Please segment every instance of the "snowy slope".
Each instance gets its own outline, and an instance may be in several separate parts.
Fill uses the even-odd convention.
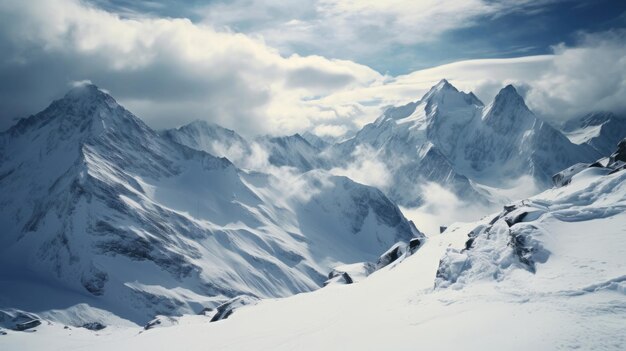
[[[0,136],[0,217],[0,282],[11,289],[0,289],[0,310],[16,309],[49,315],[53,309],[65,312],[57,314],[73,325],[84,322],[109,322],[118,316],[137,323],[144,323],[158,314],[175,315],[198,312],[205,307],[213,307],[228,298],[243,294],[261,297],[277,297],[315,289],[322,286],[332,268],[342,264],[373,260],[395,243],[409,240],[420,233],[379,190],[319,171],[296,175],[278,176],[242,171],[228,161],[163,138],[93,85],[85,85],[74,89],[40,113],[22,121]]]
[[[434,182],[450,190],[463,200],[487,202],[493,200],[475,184],[498,188],[506,188],[523,176],[529,176],[542,188],[549,186],[552,174],[577,162],[591,161],[599,157],[599,153],[585,145],[575,145],[558,131],[534,115],[527,107],[513,86],[504,87],[491,104],[486,106],[471,93],[460,92],[447,81],[443,79],[419,100],[403,106],[390,108],[373,123],[365,126],[355,137],[333,147],[333,159],[350,161],[350,157],[360,145],[366,145],[374,149],[378,157],[392,173],[393,180],[387,193],[402,206],[415,206],[421,203],[421,183]]]
[[[44,325],[34,334],[10,331],[0,341],[8,347],[91,350],[181,349],[201,350],[206,348],[236,350],[379,350],[383,349],[406,350],[494,349],[503,350],[622,350],[626,340],[624,325],[626,314],[626,172],[618,168],[590,167],[573,176],[571,184],[548,190],[534,197],[508,206],[500,213],[488,216],[478,222],[451,225],[444,234],[431,236],[417,252],[398,264],[381,269],[356,284],[331,286],[312,292],[281,299],[270,299],[237,309],[228,319],[212,323],[204,316],[186,316],[179,319],[173,325],[141,332],[136,328],[121,327],[94,333],[81,329],[65,330],[58,324]],[[623,149],[614,159],[626,157],[626,141]]]
[[[611,153],[615,145],[626,136],[626,119],[618,116],[610,112],[594,112],[569,121],[562,126],[562,130],[573,143],[590,145],[602,155],[607,156]]]

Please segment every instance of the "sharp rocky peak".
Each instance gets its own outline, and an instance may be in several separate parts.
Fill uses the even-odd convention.
[[[21,120],[8,131],[14,136],[32,130],[47,126],[57,129],[64,134],[70,134],[74,132],[84,133],[88,130],[97,134],[105,130],[111,130],[120,133],[130,133],[130,129],[139,129],[145,132],[152,133],[151,129],[131,113],[118,104],[113,97],[93,84],[81,84],[68,91],[63,98],[56,100],[45,109],[37,114]]]
[[[442,79],[427,92],[422,99],[422,100],[426,100],[431,97],[433,97],[442,93],[448,92],[459,93],[458,89],[451,84],[445,79]]]
[[[459,90],[455,87],[446,79],[443,79],[435,85],[422,97],[421,101],[429,104],[430,105],[436,104],[438,105],[443,103],[455,106],[474,105],[479,106],[483,106],[483,103],[472,93],[465,93]]]
[[[487,125],[491,126],[496,131],[500,133],[508,133],[511,129],[524,130],[531,127],[537,119],[535,115],[530,110],[525,103],[523,98],[512,85],[507,85],[498,93],[489,108],[485,110],[483,119]]]
[[[82,84],[77,86],[76,86],[67,92],[63,98],[54,102],[51,106],[64,107],[70,106],[79,111],[82,110],[87,110],[83,112],[93,111],[97,107],[117,108],[119,106],[113,97],[103,90],[92,84]]]
[[[522,96],[518,92],[513,85],[509,84],[503,88],[499,91],[494,100],[494,106],[509,105],[517,105],[525,107],[527,109],[526,105]]]

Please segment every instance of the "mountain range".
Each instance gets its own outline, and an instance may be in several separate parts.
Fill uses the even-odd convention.
[[[544,335],[551,348],[587,348],[586,338],[601,332],[622,346],[618,325],[624,292],[623,225],[626,208],[626,122],[614,113],[592,113],[555,127],[532,112],[514,86],[505,86],[488,105],[442,80],[416,101],[389,109],[349,138],[338,142],[309,133],[248,138],[215,124],[198,121],[173,129],[155,131],[94,84],[76,86],[41,112],[24,119],[0,135],[0,282],[0,315],[0,345],[52,345],[59,338],[86,349],[204,348],[263,349],[324,349],[344,343],[354,349],[415,346],[446,349],[462,340],[441,340],[431,331],[443,328],[458,330],[469,349],[480,349],[483,336],[504,350],[528,345],[515,336],[524,329],[540,335],[551,320],[567,321],[564,335]],[[447,190],[470,206],[499,204],[503,210],[468,223],[452,223],[439,234],[424,235],[400,208],[424,205],[424,187],[430,183]],[[356,171],[361,183],[339,174],[361,161],[383,167],[384,182],[373,183],[366,167]],[[521,184],[538,194],[523,200],[506,195]],[[510,310],[517,313],[510,325],[499,322]],[[541,315],[541,323],[533,323],[533,314]],[[415,329],[423,336],[415,341]]]
[[[184,146],[151,129],[107,94],[92,84],[76,88],[41,112],[24,120],[0,135],[0,226],[3,230],[0,240],[0,273],[4,286],[12,286],[0,293],[2,306],[30,310],[55,309],[81,301],[139,323],[144,323],[159,314],[195,313],[237,296],[278,297],[320,288],[335,265],[374,260],[395,243],[423,236],[415,227],[381,191],[320,170],[294,175],[273,175],[239,169],[228,160]],[[44,301],[35,298],[43,292],[48,296]],[[224,140],[237,143],[229,134]],[[206,135],[198,143],[216,136]]]
[[[345,168],[365,157],[381,164],[387,171],[389,177],[381,188],[393,201],[405,207],[415,207],[423,204],[424,184],[434,183],[451,192],[460,199],[470,203],[501,204],[513,199],[502,194],[519,185],[541,191],[551,186],[552,175],[575,163],[588,162],[609,154],[619,140],[626,136],[626,124],[611,114],[592,114],[581,120],[575,119],[558,129],[533,113],[513,86],[509,85],[501,90],[490,104],[485,105],[472,93],[463,93],[443,79],[420,99],[402,106],[388,108],[376,121],[366,125],[351,138],[337,143],[329,143],[310,135],[306,138],[298,134],[281,137],[261,137],[249,142],[233,131],[201,121],[164,132],[173,140],[195,149],[227,157],[245,168],[254,165],[260,150],[266,153],[265,157],[273,167],[289,166],[299,171]],[[602,133],[593,137],[592,128]],[[585,141],[574,135],[588,135]]]

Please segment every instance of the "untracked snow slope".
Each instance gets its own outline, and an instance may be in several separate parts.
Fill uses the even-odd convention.
[[[534,197],[507,206],[501,213],[487,216],[478,222],[451,225],[443,234],[431,236],[419,250],[396,265],[387,266],[355,284],[336,285],[282,299],[269,299],[237,309],[228,319],[212,323],[204,316],[184,316],[170,326],[143,331],[136,328],[121,327],[94,333],[79,329],[67,330],[57,323],[41,326],[36,333],[8,332],[0,341],[9,348],[32,349],[115,350],[169,350],[173,349],[202,350],[209,348],[217,350],[416,350],[487,350],[623,350],[626,340],[624,325],[626,318],[626,174],[618,160],[626,154],[618,152],[613,158],[617,167],[589,167],[574,175],[569,184],[546,191]]]

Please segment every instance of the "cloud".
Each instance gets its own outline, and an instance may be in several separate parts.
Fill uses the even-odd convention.
[[[401,49],[402,55],[415,59],[414,44],[432,44],[451,31],[477,26],[488,20],[511,14],[535,14],[555,3],[568,0],[525,0],[521,1],[503,0],[392,0],[385,1],[373,0],[299,0],[295,1],[259,0],[234,0],[229,2],[216,1],[197,9],[196,13],[207,23],[245,33],[262,37],[272,46],[287,54],[297,52],[316,53],[331,57],[337,57],[360,61],[382,60],[402,58],[396,56],[400,47],[410,47],[409,51]]]
[[[453,223],[458,222],[465,222],[476,221],[486,214],[492,213],[497,210],[499,206],[485,206],[475,203],[470,203],[462,201],[451,192],[440,185],[432,182],[427,182],[420,185],[424,203],[423,205],[417,208],[401,208],[404,215],[415,223],[418,229],[429,235],[434,235],[439,233],[440,226],[448,226]]]
[[[318,118],[320,107],[302,102],[310,97],[369,84],[383,77],[370,68],[349,61],[331,60],[318,56],[283,56],[259,39],[241,34],[217,30],[210,26],[195,24],[188,20],[138,17],[125,18],[85,4],[77,0],[40,0],[25,2],[1,2],[0,7],[0,47],[3,53],[0,63],[0,77],[5,83],[0,89],[0,103],[3,107],[2,130],[11,124],[11,118],[33,112],[33,108],[41,109],[54,97],[60,97],[69,82],[87,79],[108,90],[125,105],[155,127],[171,127],[196,119],[207,119],[235,129],[245,134],[294,132],[313,125],[311,119]]]
[[[286,134],[311,130],[321,135],[336,137],[359,128],[375,119],[385,107],[417,100],[435,83],[445,77],[460,89],[473,91],[487,104],[505,84],[513,83],[525,92],[529,106],[542,115],[557,119],[598,109],[625,111],[625,45],[624,32],[614,31],[581,35],[576,45],[557,44],[552,55],[502,59],[461,61],[394,77],[383,75],[368,67],[348,60],[329,59],[318,55],[282,55],[254,33],[280,19],[288,26],[310,31],[310,35],[329,35],[318,44],[341,46],[345,38],[374,48],[380,42],[394,42],[394,36],[378,38],[366,30],[402,31],[407,26],[427,26],[439,34],[453,24],[428,22],[446,22],[450,18],[462,19],[457,27],[471,23],[474,12],[493,17],[511,10],[528,11],[541,8],[541,3],[497,1],[485,3],[475,0],[447,8],[430,2],[306,1],[296,4],[276,1],[235,3],[251,6],[236,9],[224,2],[209,8],[215,16],[223,12],[225,24],[236,19],[241,9],[249,12],[252,35],[247,35],[191,20],[134,16],[122,17],[76,0],[0,1],[0,131],[15,123],[14,119],[42,110],[52,99],[61,97],[71,82],[89,80],[109,91],[124,105],[156,129],[174,127],[196,119],[208,120],[246,134]],[[337,26],[317,34],[321,17],[338,18]],[[478,7],[467,14],[459,10],[472,3]],[[272,27],[289,35],[283,26]]]
[[[554,45],[554,54],[502,59],[485,59],[461,61],[426,69],[395,77],[389,77],[365,86],[348,89],[320,98],[316,103],[321,106],[341,106],[345,109],[349,106],[355,110],[355,120],[360,124],[373,121],[387,105],[400,105],[417,100],[442,78],[446,78],[459,89],[473,92],[486,104],[491,102],[500,89],[509,84],[514,84],[525,97],[529,107],[539,115],[551,120],[560,121],[593,111],[608,110],[626,114],[626,30],[614,31],[580,34],[579,40],[571,46],[563,44]]]
[[[434,182],[426,182],[419,184],[423,205],[415,208],[402,208],[403,213],[416,224],[419,229],[430,235],[439,233],[439,226],[447,226],[456,222],[474,222],[486,215],[500,211],[503,205],[526,199],[539,193],[542,189],[531,176],[525,175],[509,182],[501,188],[496,188],[478,184],[473,184],[491,201],[488,205],[477,201],[471,202],[461,200],[450,190]]]
[[[352,162],[346,166],[333,168],[329,172],[334,175],[345,176],[357,182],[376,187],[382,190],[386,189],[392,177],[388,170],[386,164],[379,160],[375,150],[368,146],[364,145],[358,145],[352,155]]]
[[[592,34],[586,33],[580,34],[579,45],[575,47],[569,47],[564,44],[554,46],[555,55],[550,68],[545,71],[539,79],[527,83],[531,86],[527,96],[530,106],[548,115],[564,118],[577,114],[600,110],[607,110],[622,113],[626,113],[626,29]]]

